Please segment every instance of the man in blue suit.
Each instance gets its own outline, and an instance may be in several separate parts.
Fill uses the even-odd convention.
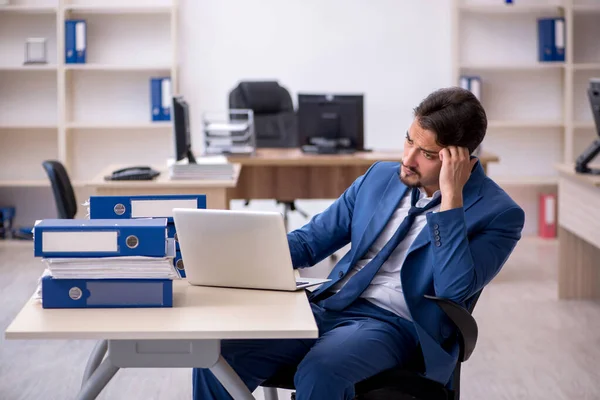
[[[465,304],[499,272],[520,238],[524,222],[524,212],[502,189],[486,176],[477,158],[471,155],[483,140],[487,127],[486,114],[479,101],[468,91],[458,88],[447,88],[431,93],[414,111],[415,118],[406,134],[402,163],[378,162],[359,178],[328,208],[303,227],[289,234],[288,239],[294,268],[310,267],[351,242],[351,248],[332,270],[329,281],[310,295],[312,308],[319,330],[319,338],[315,340],[267,340],[223,341],[222,355],[252,391],[284,365],[298,365],[295,380],[298,400],[353,399],[356,383],[389,368],[404,365],[415,356],[423,357],[424,376],[444,384],[449,382],[457,357],[457,344],[449,351],[440,345],[454,333],[453,325],[434,303],[423,296],[434,295]],[[195,369],[193,378],[195,400],[231,398],[208,369]]]

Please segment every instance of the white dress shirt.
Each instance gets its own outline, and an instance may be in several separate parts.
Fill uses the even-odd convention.
[[[390,256],[384,263],[371,282],[361,296],[376,305],[394,313],[405,319],[412,320],[404,295],[400,278],[400,272],[410,247],[427,222],[425,213],[439,211],[440,204],[422,213],[417,215],[407,235],[394,250]],[[332,287],[332,291],[336,292],[340,290],[352,276],[359,271],[379,253],[394,234],[408,213],[411,206],[411,190],[409,189],[392,216],[379,236],[361,260],[360,259],[342,280]],[[420,187],[421,196],[416,205],[418,207],[424,207],[434,198],[440,195],[440,191],[436,191],[431,197],[426,197],[425,191]]]

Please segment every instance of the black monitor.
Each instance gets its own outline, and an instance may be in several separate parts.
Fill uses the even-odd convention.
[[[330,153],[351,152],[364,150],[364,96],[360,94],[347,95],[337,94],[298,94],[298,131],[299,143],[305,152]]]
[[[594,174],[600,174],[600,169],[593,169],[588,167],[588,165],[600,152],[600,78],[590,79],[590,83],[587,91],[597,134],[599,138],[594,141],[577,159],[576,164],[576,172]]]
[[[190,130],[189,106],[182,96],[177,96],[172,99],[173,130],[175,153],[175,158],[177,162],[187,157],[189,164],[195,164],[196,160],[193,154]]]

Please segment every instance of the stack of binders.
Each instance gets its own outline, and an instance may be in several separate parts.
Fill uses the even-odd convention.
[[[80,219],[48,219],[40,221],[34,226],[34,256],[41,257],[46,266],[46,270],[41,280],[41,296],[43,308],[113,308],[136,307],[173,307],[173,288],[172,280],[177,277],[173,264],[175,253],[175,241],[167,239],[167,220],[158,218],[133,220],[105,219],[92,220]]]
[[[206,195],[200,194],[192,195],[148,195],[126,196],[91,196],[89,200],[89,216],[90,220],[112,218],[121,219],[128,219],[167,218],[167,233],[168,237],[174,240],[176,250],[173,264],[180,278],[185,278],[185,270],[179,247],[176,230],[173,219],[173,214],[172,210],[176,208],[206,209]]]

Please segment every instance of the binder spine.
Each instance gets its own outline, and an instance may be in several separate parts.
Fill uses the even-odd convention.
[[[162,83],[160,78],[151,78],[150,86],[151,96],[151,117],[152,121],[163,121],[164,119],[162,111]]]
[[[152,218],[166,218],[169,223],[173,223],[173,216],[172,212],[173,208],[183,208],[206,209],[206,195],[166,195],[164,196],[90,196],[89,203],[90,219],[119,219]]]
[[[35,231],[34,252],[35,257],[96,257],[119,256],[134,256],[163,257],[167,256],[167,240],[165,227],[157,226],[153,227],[129,227],[82,229],[48,228],[37,227]]]
[[[50,276],[45,276],[42,280],[42,308],[138,308],[173,307],[173,284],[171,279],[54,279]]]
[[[76,42],[76,20],[65,20],[65,63],[70,64],[77,63]]]
[[[161,112],[162,120],[167,121],[171,121],[171,101],[172,103],[171,78],[163,78],[161,82]]]
[[[554,61],[565,61],[565,22],[564,18],[555,18],[553,30],[554,30]]]
[[[76,61],[78,63],[86,63],[87,45],[87,25],[86,21],[81,20],[76,22],[75,31],[75,39]]]
[[[554,37],[554,19],[543,18],[538,20],[538,62],[550,62],[555,60]]]

